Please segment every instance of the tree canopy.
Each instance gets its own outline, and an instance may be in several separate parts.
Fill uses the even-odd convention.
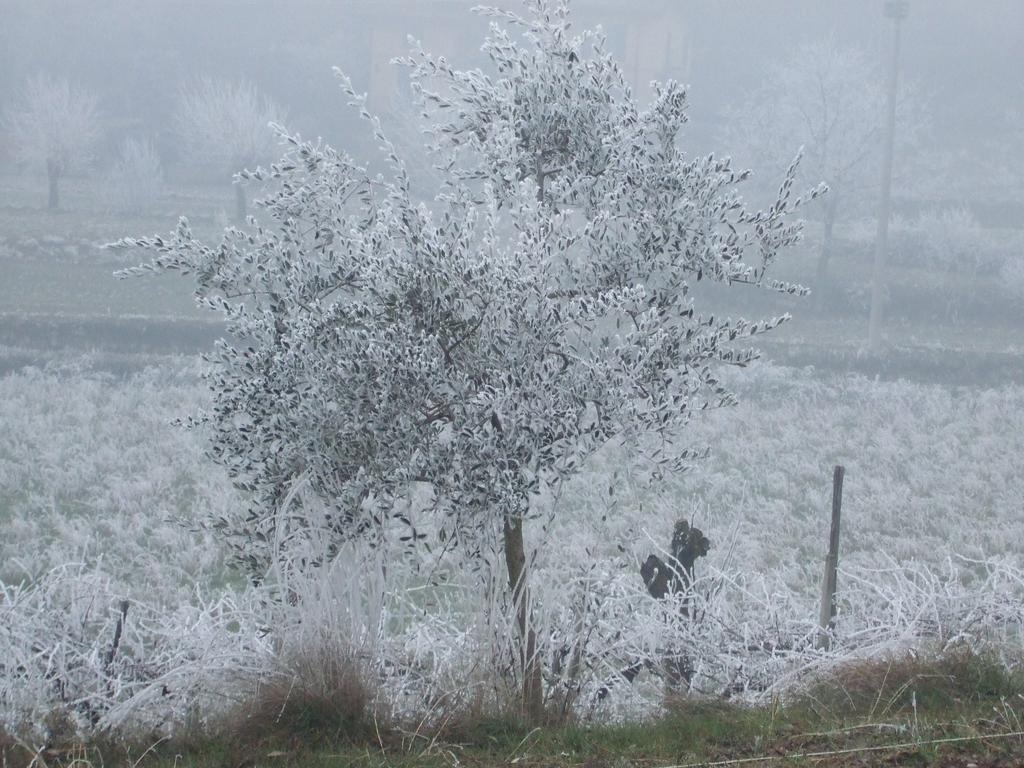
[[[59,207],[58,180],[67,173],[87,167],[92,161],[91,150],[101,135],[96,96],[84,89],[73,85],[67,80],[40,73],[28,80],[20,101],[6,110],[4,125],[12,137],[15,156],[20,162],[46,170],[49,178],[49,208]]]

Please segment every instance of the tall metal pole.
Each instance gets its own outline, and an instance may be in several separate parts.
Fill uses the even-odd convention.
[[[884,7],[885,17],[893,19],[893,33],[888,82],[886,121],[884,134],[879,211],[876,237],[869,326],[869,350],[878,351],[881,343],[886,265],[888,252],[888,229],[890,214],[894,135],[898,78],[901,22],[907,15],[909,8],[909,0],[886,0]]]

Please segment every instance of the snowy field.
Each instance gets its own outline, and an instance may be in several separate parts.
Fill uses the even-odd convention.
[[[825,741],[855,761],[845,714],[791,727],[775,717],[826,691],[850,698],[849,671],[885,669],[869,717],[875,736],[960,745],[998,735],[975,709],[940,709],[941,721],[919,730],[917,676],[947,677],[935,660],[963,659],[1013,680],[1012,694],[956,678],[948,688],[982,708],[999,697],[999,739],[1023,733],[1009,700],[1024,672],[1024,185],[1024,92],[1019,87],[1024,3],[812,4],[499,0],[499,9],[428,0],[207,6],[191,15],[164,1],[137,15],[103,0],[57,15],[17,3],[0,30],[0,249],[0,768],[13,744],[43,767],[90,762],[89,748],[119,743],[135,768],[148,756],[254,765],[235,748],[282,727],[283,748],[259,756],[291,763],[313,741],[459,765],[463,726],[487,721],[530,729],[504,761],[517,764],[538,731],[624,723],[640,732],[663,715],[711,704],[720,720],[759,710],[771,719],[752,744],[758,754]],[[744,763],[733,736],[693,721],[710,759]],[[906,692],[907,723],[873,722]],[[892,668],[907,669],[907,683],[879,710]],[[833,475],[844,478],[837,532]]]
[[[710,447],[711,455],[686,474],[659,482],[623,448],[608,447],[570,487],[538,504],[539,517],[526,530],[536,552],[534,583],[548,612],[536,618],[551,676],[566,678],[564,658],[583,648],[588,661],[571,679],[575,705],[584,715],[600,718],[651,713],[659,702],[658,683],[643,672],[631,686],[615,676],[623,668],[681,647],[692,665],[694,690],[757,697],[779,694],[838,657],[907,645],[993,644],[1020,635],[1024,483],[1018,460],[1024,453],[1024,386],[973,389],[818,376],[812,371],[762,365],[728,375],[742,402],[692,423],[692,445]],[[482,658],[500,653],[508,607],[480,600],[478,584],[499,575],[466,571],[435,540],[383,575],[382,551],[349,549],[329,568],[289,584],[303,607],[276,606],[268,623],[264,594],[227,570],[212,538],[199,524],[241,507],[220,469],[203,457],[201,437],[169,423],[202,407],[207,395],[191,362],[118,379],[77,364],[45,371],[28,369],[0,378],[0,521],[6,534],[0,542],[0,696],[16,704],[4,713],[12,725],[62,706],[84,725],[136,723],[164,729],[217,710],[239,690],[337,642],[379,686],[376,696],[393,712],[422,715],[461,698],[500,700],[500,685],[484,676]],[[646,596],[638,565],[651,553],[664,553],[677,519],[687,519],[709,536],[711,553],[698,563],[690,621]],[[846,466],[840,570],[840,614],[831,653],[813,648],[834,465]],[[109,653],[120,615],[124,630],[115,654]],[[595,693],[611,681],[611,694],[599,700]]]

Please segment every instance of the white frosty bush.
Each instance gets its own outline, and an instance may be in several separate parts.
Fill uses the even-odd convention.
[[[1007,258],[1000,269],[1000,278],[1005,292],[1018,299],[1024,301],[1024,250],[1020,250]]]
[[[989,272],[999,267],[999,256],[987,231],[981,227],[974,215],[967,208],[953,208],[940,211],[925,210],[920,213],[916,222],[916,228],[923,242],[929,262],[938,265],[955,276]]]
[[[84,566],[66,566],[43,574],[31,583],[3,586],[0,611],[0,724],[39,747],[53,739],[112,730],[134,736],[171,731],[196,719],[212,717],[249,690],[252,680],[268,668],[269,650],[254,619],[259,614],[251,596],[236,596],[226,591],[207,599],[196,594],[193,600],[173,608],[125,598],[101,571]],[[71,733],[54,732],[54,723],[73,729]]]
[[[217,722],[218,717],[243,708],[265,686],[330,695],[337,684],[331,665],[343,661],[370,693],[369,706],[401,722],[438,722],[464,708],[501,706],[514,691],[488,670],[498,660],[513,666],[509,641],[516,614],[510,605],[488,604],[470,580],[455,579],[443,590],[424,582],[385,587],[379,552],[348,550],[323,569],[290,578],[291,602],[274,601],[264,590],[251,588],[167,610],[138,601],[123,602],[103,576],[83,567],[66,567],[44,575],[31,585],[5,587],[0,604],[0,724],[40,745],[53,737],[52,723],[70,723],[83,732],[110,730],[157,735]],[[691,671],[691,691],[754,701],[785,696],[844,660],[903,649],[971,649],[1004,654],[1008,666],[1017,664],[1024,631],[1024,571],[1006,561],[950,561],[936,568],[921,564],[842,569],[839,624],[829,652],[817,649],[813,598],[791,592],[777,575],[707,569],[685,597],[687,615],[677,603],[653,600],[631,568],[545,573],[542,587],[563,597],[537,620],[540,654],[561,662],[549,666],[550,706],[568,706],[585,719],[642,718],[657,713],[663,695],[666,664],[682,659]]]
[[[139,213],[151,211],[162,191],[164,180],[163,168],[160,158],[152,141],[128,138],[121,145],[116,162],[107,175],[107,192],[111,207],[117,211],[127,213]]]

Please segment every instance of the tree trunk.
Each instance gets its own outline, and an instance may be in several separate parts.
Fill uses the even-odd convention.
[[[828,264],[833,248],[833,236],[835,219],[837,214],[838,197],[834,193],[830,193],[831,197],[827,202],[824,221],[823,239],[817,265],[815,283],[815,307],[820,311],[824,306],[825,283],[827,279]]]
[[[543,687],[541,663],[537,655],[536,633],[530,624],[530,606],[522,514],[517,511],[504,519],[504,546],[507,571],[517,617],[520,652],[520,669],[522,674],[521,713],[527,723],[533,725],[543,722]]]
[[[235,182],[235,208],[236,206],[235,217],[236,223],[240,226],[244,225],[246,221],[247,207],[246,193],[243,185],[239,182]]]
[[[59,163],[49,158],[47,161],[48,185],[48,210],[57,210],[59,207],[59,194],[58,183],[60,175],[60,168]]]

